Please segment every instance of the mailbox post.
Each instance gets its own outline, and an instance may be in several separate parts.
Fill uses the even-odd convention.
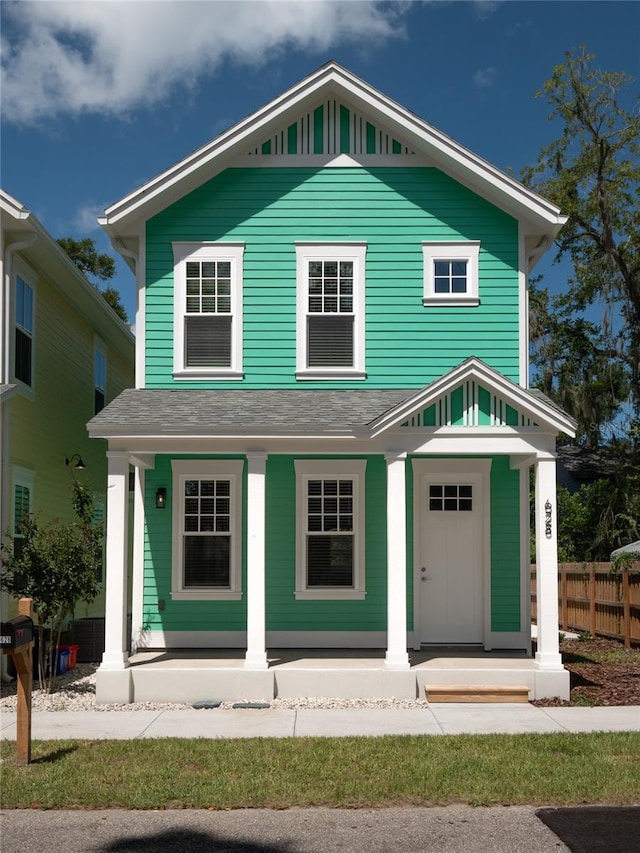
[[[9,654],[13,658],[17,674],[17,714],[16,759],[18,765],[28,765],[31,760],[31,723],[32,719],[31,698],[33,671],[33,638],[32,599],[22,598],[19,601],[19,615],[16,619],[1,623],[0,630],[1,644],[4,654]]]

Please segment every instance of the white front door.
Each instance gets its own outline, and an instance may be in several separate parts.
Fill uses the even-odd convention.
[[[420,642],[425,643],[479,643],[483,641],[484,552],[483,537],[483,488],[481,475],[442,471],[425,474],[419,480],[417,523],[421,526],[418,535],[419,551],[417,564],[420,632]]]

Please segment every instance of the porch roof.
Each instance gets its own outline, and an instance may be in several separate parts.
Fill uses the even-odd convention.
[[[196,390],[127,389],[88,423],[90,436],[101,437],[129,434],[175,435],[179,433],[214,435],[236,431],[248,432],[269,430],[303,433],[309,430],[343,434],[364,430],[373,421],[415,393],[415,389],[386,389],[324,390],[308,389],[245,389]]]
[[[440,379],[421,390],[411,389],[346,389],[342,390],[302,389],[223,389],[203,390],[181,389],[127,389],[88,423],[88,430],[91,437],[154,436],[195,436],[248,435],[270,433],[274,435],[319,433],[333,436],[357,435],[369,438],[386,428],[380,422],[387,422],[387,426],[399,423],[418,406],[431,399],[430,389],[440,393]],[[571,419],[539,390],[518,388],[520,401],[527,400],[538,414],[570,423]]]

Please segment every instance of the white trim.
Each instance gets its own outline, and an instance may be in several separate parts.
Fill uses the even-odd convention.
[[[477,484],[481,502],[482,553],[481,554],[482,572],[484,643],[486,648],[491,648],[491,575],[490,502],[491,498],[490,483],[491,459],[465,458],[443,458],[433,459],[421,457],[412,459],[414,478],[413,512],[414,518],[414,560],[413,579],[414,601],[414,632],[418,638],[423,637],[422,626],[421,597],[420,593],[422,554],[422,521],[420,497],[423,477],[445,477],[451,482],[457,483],[470,481]]]
[[[365,366],[365,260],[367,243],[363,241],[336,242],[332,241],[296,241],[297,280],[297,316],[296,379],[366,379]],[[349,368],[307,367],[307,357],[308,278],[307,271],[309,261],[335,260],[352,261],[354,266],[353,283],[353,366]]]
[[[128,667],[127,609],[127,565],[129,546],[128,526],[129,522],[129,462],[126,454],[108,450],[106,455],[108,467],[107,478],[106,572],[105,597],[105,648],[99,670],[105,671],[121,671]]]
[[[538,458],[535,468],[535,535],[536,539],[537,649],[535,658],[538,669],[550,668],[555,669],[562,666],[561,656],[559,651],[557,522],[556,458]]]
[[[239,600],[242,596],[242,488],[243,460],[216,459],[172,459],[172,581],[171,596],[172,600]],[[190,587],[186,588],[183,584],[183,524],[181,496],[183,492],[182,483],[189,478],[205,479],[208,477],[229,479],[231,484],[231,520],[230,583],[229,588]]]
[[[244,242],[173,242],[174,266],[174,379],[242,379],[243,327],[243,264]],[[184,354],[185,338],[184,334],[186,291],[186,262],[191,261],[208,261],[229,261],[231,265],[231,343],[230,366],[226,368],[193,368],[184,365]]]
[[[256,155],[251,153],[237,158],[229,168],[288,168],[295,167],[318,168],[361,168],[389,167],[418,168],[435,167],[434,161],[425,156],[420,156],[413,154],[349,154],[345,153],[337,154],[300,154],[292,155],[284,154]]]
[[[512,434],[523,434],[526,429],[532,429],[537,432],[544,431],[563,432],[570,436],[575,436],[575,424],[571,418],[539,399],[475,357],[471,357],[375,420],[370,425],[371,437],[375,437],[403,423],[416,413],[428,407],[431,403],[469,379],[473,379],[527,417],[539,424],[540,427],[511,429]],[[474,436],[486,431],[485,427],[477,427],[471,432]],[[469,435],[468,431],[459,428],[455,428],[464,435]],[[447,428],[438,428],[438,434],[445,434]],[[506,434],[508,427],[502,427]]]
[[[529,220],[530,228],[553,238],[566,219],[555,206],[502,171],[491,165],[334,62],[330,62],[207,144],[109,207],[99,219],[100,224],[111,234],[124,230],[135,219],[147,218],[210,178],[229,165],[239,152],[244,155],[284,123],[297,118],[301,109],[329,95],[370,116],[373,123],[379,122],[389,132],[395,133],[418,154],[428,156],[437,167],[516,217]]]
[[[525,238],[521,224],[519,222],[518,231],[518,282],[519,342],[519,384],[524,388],[530,388],[529,371],[529,299],[527,257],[525,242]]]
[[[136,274],[135,278],[136,292],[135,335],[136,340],[135,349],[135,388],[142,388],[146,386],[146,264],[146,229],[143,225],[139,230],[138,243],[138,260],[136,266]]]
[[[384,650],[386,643],[386,631],[268,631],[266,636],[267,646],[271,648],[335,648],[344,649],[367,648]],[[145,634],[145,648],[153,649],[176,648],[221,648],[238,650],[238,660],[241,666],[246,646],[246,631],[171,631],[153,630]],[[382,667],[383,661],[381,656],[380,661]]]
[[[480,303],[479,294],[479,257],[480,241],[422,241],[423,257],[423,281],[424,285],[423,306],[476,306]],[[465,294],[447,293],[435,293],[435,273],[434,266],[436,261],[467,261],[467,285]]]
[[[364,599],[366,595],[365,550],[365,483],[366,459],[332,459],[318,458],[306,460],[294,459],[296,478],[296,579],[295,596],[296,600],[331,600]],[[307,586],[306,557],[307,515],[307,482],[312,479],[334,479],[353,480],[353,586],[349,588],[316,588]]]

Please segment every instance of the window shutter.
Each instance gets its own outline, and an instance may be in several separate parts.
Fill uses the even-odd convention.
[[[231,367],[231,316],[185,316],[185,367]]]
[[[326,315],[308,316],[308,367],[353,367],[354,362],[353,343],[353,336],[354,320],[353,316]]]

